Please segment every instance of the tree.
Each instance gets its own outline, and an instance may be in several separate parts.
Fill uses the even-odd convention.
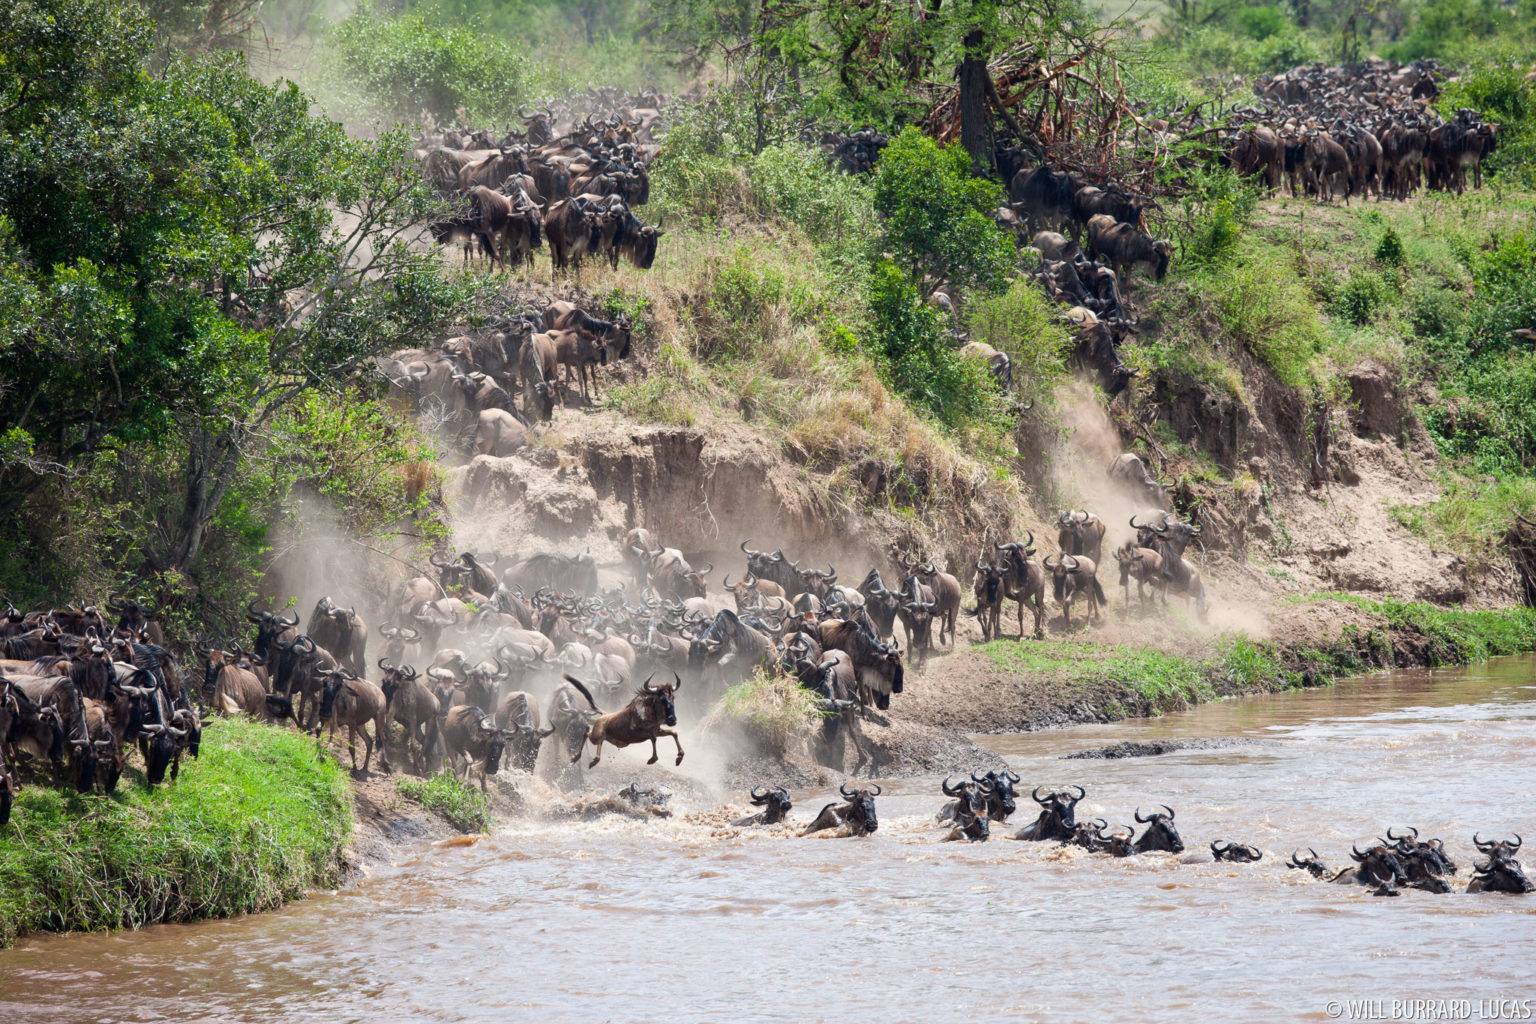
[[[991,291],[1001,290],[1016,259],[1014,244],[996,225],[991,217],[1004,195],[995,182],[972,176],[969,156],[961,146],[942,147],[916,128],[908,127],[884,149],[875,173],[874,205],[884,224],[884,247],[924,297],[946,283],[968,290]]]
[[[435,257],[405,244],[414,226],[438,208],[398,133],[370,142],[351,141],[337,124],[310,116],[308,99],[291,84],[264,85],[247,75],[242,57],[225,52],[148,71],[150,30],[142,14],[107,0],[10,0],[10,27],[0,35],[0,64],[21,71],[0,87],[0,323],[0,513],[9,513],[49,479],[95,470],[98,453],[155,449],[178,461],[179,514],[156,524],[145,555],[153,570],[187,569],[200,557],[208,528],[241,463],[276,416],[308,393],[345,386],[371,356],[427,334],[462,306],[466,290],[439,275]]]

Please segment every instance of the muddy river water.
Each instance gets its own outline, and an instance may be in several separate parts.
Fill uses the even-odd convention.
[[[1536,660],[1509,659],[1465,670],[1379,674],[1316,691],[1219,703],[1158,720],[986,738],[1029,784],[1076,782],[1089,790],[1078,814],[1129,823],[1135,805],[1170,804],[1191,853],[1220,836],[1256,844],[1267,853],[1259,865],[1191,864],[1169,854],[1118,860],[1031,843],[939,844],[930,817],[940,802],[936,778],[887,781],[872,839],[798,839],[783,832],[721,838],[706,819],[622,820],[513,826],[474,847],[414,850],[361,886],[251,918],[122,934],[34,938],[0,954],[0,1019],[23,1021],[872,1021],[1316,1021],[1390,1014],[1393,1000],[1438,1000],[1401,1019],[1532,1019],[1536,1014],[1536,897],[1408,894],[1374,899],[1361,888],[1327,885],[1281,865],[1292,848],[1313,846],[1332,867],[1348,866],[1348,845],[1404,824],[1445,839],[1466,883],[1473,832],[1536,835]],[[1124,739],[1235,737],[1259,742],[1123,760],[1060,760],[1061,754]],[[796,818],[807,821],[828,796],[796,792]]]

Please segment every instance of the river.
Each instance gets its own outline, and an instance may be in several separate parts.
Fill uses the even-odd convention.
[[[1459,1000],[1404,1019],[1441,1019],[1467,1008],[1474,1018],[1531,1019],[1536,1010],[1536,897],[1408,892],[1396,899],[1371,898],[1363,888],[1323,884],[1281,863],[1293,848],[1313,846],[1333,868],[1348,866],[1348,845],[1405,824],[1444,838],[1466,884],[1474,833],[1536,836],[1536,660],[1508,659],[1466,669],[1381,674],[1311,691],[1222,702],[1161,719],[986,738],[1030,785],[1077,783],[1089,790],[1078,814],[1129,823],[1135,805],[1171,804],[1190,853],[1223,836],[1263,848],[1259,865],[1193,864],[1167,854],[1119,860],[1033,843],[939,844],[930,816],[940,803],[936,778],[889,781],[878,803],[881,830],[871,839],[797,839],[782,833],[721,838],[700,819],[514,825],[471,848],[421,848],[361,886],[248,918],[119,934],[38,937],[0,954],[0,1014],[14,1021],[665,1021],[867,1021],[882,1024],[972,1020],[1311,1021],[1389,1012],[1392,1000]],[[1216,737],[1258,742],[1124,760],[1060,760],[1060,754],[1123,740]],[[795,817],[806,822],[829,795],[796,792]],[[1383,1000],[1375,1007],[1330,1006],[1330,1000]],[[1482,1000],[1527,1000],[1511,1009]],[[1022,793],[1018,825],[1033,806]]]

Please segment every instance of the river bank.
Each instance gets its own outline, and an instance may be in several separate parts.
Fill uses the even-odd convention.
[[[0,946],[27,932],[138,928],[151,923],[191,921],[273,909],[314,889],[335,887],[344,876],[343,850],[353,831],[353,802],[345,771],[332,761],[316,758],[313,740],[261,724],[223,718],[206,723],[198,760],[185,760],[178,780],[147,790],[139,767],[127,767],[114,794],[90,797],[47,785],[28,784],[18,793],[9,824],[0,830]]]

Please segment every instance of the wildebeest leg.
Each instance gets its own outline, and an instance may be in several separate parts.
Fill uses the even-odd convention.
[[[602,739],[592,740],[596,751],[588,764],[588,768],[594,767],[600,762],[602,746]],[[576,758],[572,758],[573,762],[581,757],[579,749]],[[653,761],[649,763],[654,763],[654,754]]]
[[[678,734],[675,731],[662,728],[657,729],[657,736],[670,736],[674,741],[677,746],[677,755],[675,764],[680,765],[684,757],[684,752],[681,746]],[[652,764],[656,758],[655,747],[656,740],[653,738],[653,751]]]

